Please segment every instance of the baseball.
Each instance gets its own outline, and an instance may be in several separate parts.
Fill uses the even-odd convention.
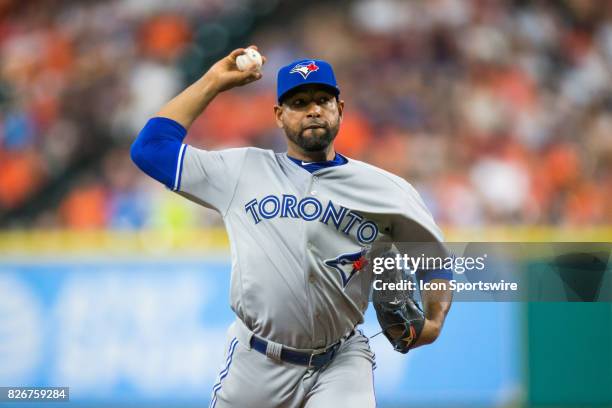
[[[261,54],[257,50],[253,48],[247,48],[244,53],[236,58],[236,65],[240,71],[245,71],[250,70],[259,71],[261,68],[263,63]]]

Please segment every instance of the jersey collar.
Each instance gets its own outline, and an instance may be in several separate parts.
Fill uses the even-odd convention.
[[[309,172],[312,173],[319,170],[324,168],[338,166],[346,164],[349,161],[345,157],[338,153],[336,153],[333,160],[318,162],[304,162],[298,159],[291,157],[288,154],[287,156],[291,161],[304,169]]]

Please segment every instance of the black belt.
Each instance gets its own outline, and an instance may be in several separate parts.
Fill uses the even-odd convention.
[[[317,350],[310,352],[300,352],[284,348],[283,346],[280,356],[280,360],[284,362],[311,367],[318,369],[330,362],[334,357],[342,342],[340,341],[325,349]],[[265,340],[253,335],[250,341],[250,347],[265,355],[267,354],[268,341]],[[354,334],[354,330],[345,338],[348,339]]]

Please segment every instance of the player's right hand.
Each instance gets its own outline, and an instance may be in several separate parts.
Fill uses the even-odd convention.
[[[204,75],[204,79],[210,82],[216,92],[222,92],[238,86],[242,86],[260,79],[263,75],[258,71],[240,71],[236,64],[236,58],[245,52],[245,48],[237,48],[228,55],[214,64]],[[267,59],[262,55],[264,65]],[[249,47],[257,49],[257,46],[252,45]]]

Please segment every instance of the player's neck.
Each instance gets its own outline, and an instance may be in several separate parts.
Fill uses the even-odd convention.
[[[336,154],[333,145],[328,146],[326,150],[310,152],[311,151],[305,151],[290,144],[289,143],[288,148],[287,155],[293,158],[300,160],[304,162],[320,162],[329,161],[334,159]]]

